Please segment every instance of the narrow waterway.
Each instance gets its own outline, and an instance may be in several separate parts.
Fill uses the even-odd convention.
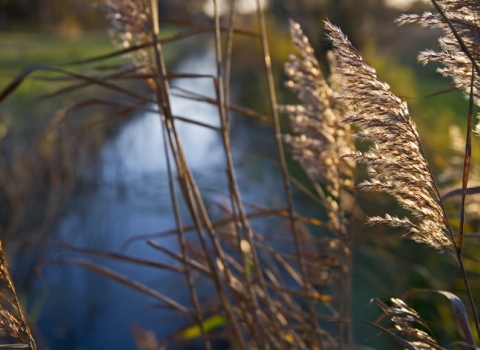
[[[171,204],[160,117],[154,113],[143,113],[125,124],[117,135],[104,146],[98,171],[98,184],[93,190],[78,194],[71,203],[70,208],[57,227],[55,237],[61,241],[78,246],[118,252],[128,239],[137,235],[166,231],[176,227]],[[44,268],[44,283],[37,288],[40,294],[36,296],[34,302],[41,310],[38,326],[52,350],[69,349],[135,349],[131,326],[135,324],[154,330],[159,338],[167,335],[186,323],[177,313],[158,308],[157,301],[138,292],[75,266],[58,264]],[[273,166],[245,149],[269,148],[273,138],[265,128],[235,123],[234,152],[243,199],[263,206],[283,200],[278,193],[279,178]],[[210,203],[221,202],[224,198],[219,192],[227,193],[224,154],[219,133],[210,129],[179,121],[177,125],[187,158],[200,188],[210,190],[204,191],[205,200]],[[148,286],[182,303],[190,303],[184,276],[160,270],[96,257],[87,256],[89,260],[108,267]],[[218,111],[214,106],[177,97],[172,97],[173,113],[178,116],[187,117],[219,127]],[[215,74],[215,61],[212,52],[190,58],[179,65],[178,71]],[[214,98],[212,79],[175,80],[175,86]],[[140,241],[129,246],[127,253],[134,256],[176,265],[171,260]],[[52,247],[46,258],[67,257],[78,257],[79,254]],[[177,237],[169,236],[157,241],[162,245],[173,250],[178,249]],[[206,284],[201,294],[208,295],[211,288]]]

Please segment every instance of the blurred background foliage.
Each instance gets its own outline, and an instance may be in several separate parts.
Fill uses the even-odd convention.
[[[420,13],[430,8],[427,2],[415,2],[394,7],[381,0],[271,0],[267,6],[268,30],[279,103],[295,103],[297,99],[281,85],[286,80],[282,67],[293,50],[288,31],[288,18],[299,22],[315,49],[319,61],[325,66],[325,53],[331,47],[324,35],[322,20],[326,18],[340,26],[367,60],[390,85],[394,93],[408,101],[412,116],[418,127],[428,160],[441,184],[446,188],[459,187],[461,176],[441,176],[446,173],[458,174],[462,164],[451,164],[458,152],[451,145],[450,127],[457,124],[465,135],[468,105],[460,92],[456,91],[425,98],[451,87],[450,82],[439,75],[433,66],[422,67],[415,62],[419,50],[437,47],[436,39],[439,33],[414,27],[398,27],[392,21],[402,12]],[[59,132],[45,137],[45,131],[58,112],[99,92],[90,88],[73,95],[61,95],[53,99],[34,101],[37,97],[57,90],[63,83],[50,84],[32,78],[0,107],[0,230],[12,255],[30,246],[25,256],[32,256],[32,245],[38,247],[39,240],[46,242],[50,229],[62,211],[39,210],[39,203],[56,196],[60,202],[67,203],[72,192],[82,185],[72,167],[95,158],[95,152],[114,131],[118,124],[100,122],[117,111],[108,108],[78,112],[70,125]],[[31,64],[54,65],[113,51],[102,14],[94,10],[94,0],[0,0],[0,89],[20,70]],[[401,232],[394,233],[387,227],[365,227],[359,221],[354,259],[353,306],[353,319],[375,319],[379,310],[367,311],[370,298],[399,297],[412,287],[450,290],[466,300],[459,273],[448,257],[440,255],[430,249],[399,238]],[[263,67],[259,65],[262,55],[260,43],[251,44],[248,37],[235,36],[233,59],[233,83],[245,105],[261,112],[267,111],[267,90]],[[448,303],[440,297],[420,295],[413,297],[413,305],[425,319],[441,342],[458,339],[456,326]],[[206,0],[167,0],[159,2],[160,17],[211,23],[211,19],[204,11]],[[360,195],[359,204],[362,212],[369,215],[405,214],[389,196],[369,193]],[[478,254],[479,238],[467,238],[465,258],[475,293],[480,290]],[[356,341],[360,342],[377,332],[364,324],[354,323]],[[256,31],[256,21],[247,15],[238,18],[238,27]],[[88,133],[79,133],[77,121],[97,121],[100,127],[90,128]],[[447,202],[454,228],[460,211],[454,198]],[[173,46],[170,61],[184,50],[195,50],[195,45]],[[479,232],[479,221],[473,211],[468,231]],[[307,179],[292,161],[289,165],[296,178]],[[478,170],[478,142],[475,137],[473,167]],[[168,25],[161,28],[169,34],[179,31],[179,27]],[[379,336],[366,343],[374,347],[383,344]],[[74,134],[78,145],[66,152]],[[288,122],[283,120],[283,130],[288,131]],[[296,202],[306,200],[297,193]],[[122,62],[120,58],[111,62],[118,65]],[[471,198],[473,208],[476,198]]]

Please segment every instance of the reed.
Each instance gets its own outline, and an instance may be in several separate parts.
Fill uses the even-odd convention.
[[[8,265],[2,246],[0,244],[0,280],[2,284],[2,289],[0,305],[0,332],[2,336],[6,336],[6,347],[10,347],[28,348],[32,350],[36,349],[35,342],[26,319],[23,314],[22,309],[17,296],[15,287],[11,278]],[[8,341],[12,339],[18,342],[16,343]],[[1,347],[5,347],[3,343]]]
[[[335,50],[328,54],[331,75],[326,78],[300,25],[291,20],[290,31],[298,56],[292,55],[284,67],[288,78],[286,86],[298,96],[299,104],[278,105],[263,11],[258,0],[256,16],[259,30],[253,32],[237,29],[236,1],[231,2],[227,25],[222,27],[218,2],[214,0],[214,26],[185,21],[181,22],[187,29],[166,39],[159,39],[161,21],[156,0],[105,0],[100,7],[110,24],[112,36],[119,48],[111,54],[70,63],[71,67],[102,62],[116,56],[129,55],[131,65],[102,75],[56,67],[33,67],[25,69],[0,94],[0,101],[8,96],[31,73],[40,70],[57,72],[75,81],[51,95],[74,91],[93,84],[122,95],[118,101],[97,98],[77,105],[67,112],[94,104],[107,104],[119,107],[123,113],[148,110],[158,114],[163,134],[171,202],[177,227],[167,232],[178,237],[180,251],[172,251],[158,243],[153,236],[140,235],[134,238],[172,258],[179,264],[174,266],[126,254],[60,244],[64,249],[176,272],[184,276],[191,300],[184,305],[148,286],[87,259],[59,258],[54,263],[72,263],[141,292],[189,319],[187,328],[195,328],[206,349],[212,349],[214,338],[209,325],[211,320],[220,317],[232,347],[240,349],[341,349],[353,347],[350,313],[352,258],[354,235],[358,228],[355,222],[356,189],[389,193],[411,216],[400,218],[389,215],[368,218],[368,224],[385,224],[403,229],[403,236],[453,257],[464,280],[478,337],[479,323],[462,255],[465,208],[471,156],[471,136],[474,103],[478,104],[479,77],[477,38],[479,7],[475,0],[431,0],[438,13],[402,16],[398,22],[443,28],[445,35],[440,41],[442,52],[427,51],[419,55],[420,62],[436,61],[444,65],[440,73],[453,78],[454,84],[468,94],[470,107],[464,157],[460,232],[458,241],[452,229],[437,184],[423,152],[420,137],[410,116],[407,103],[394,95],[338,27],[326,21],[325,25]],[[275,140],[278,170],[283,181],[281,192],[284,202],[282,208],[266,208],[244,202],[240,191],[232,152],[231,111],[270,122]],[[228,203],[220,205],[225,218],[214,220],[205,201],[206,190],[199,187],[186,156],[178,128],[180,122],[194,123],[197,127],[213,129],[221,137],[228,188]],[[236,69],[232,63],[233,36],[243,35],[261,45],[269,98],[270,116],[231,103],[230,73]],[[443,349],[427,331],[418,313],[406,304],[406,299],[419,290],[412,290],[400,298],[392,298],[390,306],[377,299],[373,300],[395,324],[394,331],[369,322],[407,349]],[[167,69],[164,44],[195,36],[210,31],[215,44],[216,74],[207,76],[202,72],[176,74]],[[199,92],[184,91],[190,98],[216,105],[218,112],[219,128],[197,121],[191,116],[175,116],[171,103],[173,79],[209,79],[215,90],[215,99],[207,98]],[[19,305],[4,256],[0,250],[2,277],[11,293],[10,301],[17,316],[7,309],[0,309],[0,330],[34,348],[33,339]],[[273,245],[265,234],[256,230],[251,221],[255,218],[272,216],[288,224],[288,232],[278,238],[290,244],[284,249]],[[326,213],[327,222],[299,215],[296,211],[291,191],[295,185],[320,205],[319,214]],[[468,346],[476,349],[476,340],[471,331],[463,302],[453,294],[443,291],[432,291],[446,297],[452,305]],[[133,328],[139,349],[175,348],[175,338],[185,328],[160,341],[148,330]],[[307,186],[298,183],[287,167],[284,142],[311,182]],[[215,302],[201,300],[198,292],[202,278],[213,282]],[[149,89],[146,95],[117,83],[119,78],[143,82]],[[356,163],[367,164],[369,178],[355,186],[357,174]],[[279,112],[288,116],[292,129],[291,135],[281,131]],[[365,152],[355,151],[354,139],[369,142],[370,148]],[[325,227],[322,234],[312,234],[308,225]],[[70,115],[66,112],[52,128],[58,127]],[[186,215],[192,224],[185,225]]]

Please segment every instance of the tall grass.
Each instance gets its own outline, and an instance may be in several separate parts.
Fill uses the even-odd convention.
[[[357,225],[353,221],[357,189],[388,192],[409,212],[410,218],[400,218],[388,215],[368,219],[369,224],[386,224],[404,229],[404,236],[450,255],[458,265],[468,293],[471,313],[479,336],[479,322],[462,255],[464,242],[465,196],[478,190],[468,188],[474,104],[478,104],[478,60],[477,37],[479,8],[477,2],[465,0],[431,0],[437,13],[402,16],[399,23],[413,23],[444,29],[440,53],[426,52],[420,55],[421,62],[437,61],[446,66],[440,72],[453,78],[454,84],[468,94],[470,107],[464,159],[460,231],[457,237],[450,224],[436,181],[423,153],[421,142],[405,102],[394,95],[372,67],[366,63],[339,28],[328,22],[324,22],[335,51],[329,54],[330,76],[325,78],[311,46],[297,23],[291,22],[291,36],[299,56],[292,56],[285,67],[288,78],[286,86],[299,96],[299,105],[277,106],[264,14],[258,0],[256,16],[259,30],[252,32],[236,29],[236,1],[231,2],[227,25],[221,25],[219,3],[214,0],[214,26],[185,21],[181,23],[188,29],[165,39],[159,39],[161,21],[155,0],[105,0],[100,7],[110,22],[112,35],[120,48],[111,54],[71,63],[71,67],[97,63],[122,55],[130,55],[130,67],[110,67],[107,75],[90,74],[58,67],[30,67],[21,72],[0,94],[0,101],[10,95],[27,76],[36,71],[53,71],[73,80],[73,84],[57,93],[70,92],[93,84],[122,95],[122,99],[117,101],[96,98],[74,106],[76,110],[94,104],[118,105],[124,112],[153,110],[161,121],[171,200],[176,226],[173,231],[178,239],[180,251],[172,251],[151,238],[139,237],[146,244],[180,263],[181,268],[121,253],[61,245],[67,249],[176,272],[184,276],[191,300],[184,305],[148,286],[86,259],[59,257],[54,263],[73,263],[157,299],[165,307],[176,310],[190,320],[189,328],[195,327],[206,349],[212,349],[211,321],[220,317],[233,349],[343,349],[353,347],[350,317],[352,250]],[[277,152],[278,168],[283,181],[283,207],[273,209],[247,204],[242,199],[232,154],[231,111],[267,120],[271,125]],[[179,121],[215,130],[221,138],[228,186],[228,205],[223,205],[224,220],[214,221],[186,156],[178,128]],[[247,36],[261,45],[269,98],[270,116],[231,103],[232,44],[235,35]],[[164,43],[183,39],[211,31],[215,44],[216,74],[207,76],[201,72],[179,74],[166,70]],[[379,300],[373,300],[395,323],[394,331],[370,322],[406,349],[443,349],[423,327],[419,314],[405,303],[407,297],[417,291],[413,290],[400,299],[392,298],[390,306]],[[220,128],[196,121],[192,116],[175,116],[172,111],[170,82],[174,79],[209,79],[216,90],[213,100],[196,93],[193,99],[215,104],[218,110]],[[9,299],[18,315],[14,316],[6,307],[0,315],[4,333],[20,340],[31,348],[35,347],[26,321],[21,312],[2,252],[3,279],[12,293]],[[288,222],[288,233],[278,238],[289,243],[285,248],[274,245],[251,224],[252,218],[274,216]],[[291,191],[293,184],[323,207],[328,222],[300,216],[296,211]],[[476,339],[472,334],[462,301],[450,292],[434,290],[450,300],[468,347],[476,348]],[[135,329],[138,348],[176,347],[173,336],[158,341],[147,330]],[[284,140],[312,183],[307,186],[296,181],[288,170],[284,147]],[[216,303],[203,301],[199,295],[199,276],[213,283]],[[117,83],[119,79],[131,79],[145,83],[150,92],[143,94]],[[368,179],[356,186],[356,161],[368,165]],[[294,132],[290,135],[283,135],[279,112],[288,115]],[[370,148],[365,152],[356,151],[350,129],[356,129],[355,138],[369,142]],[[323,235],[312,234],[307,224],[327,227]],[[53,128],[58,127],[67,115],[63,116]],[[193,225],[186,226],[185,214]],[[187,213],[181,211],[182,204],[187,208]]]

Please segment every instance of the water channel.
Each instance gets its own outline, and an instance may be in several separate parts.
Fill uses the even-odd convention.
[[[73,199],[68,211],[58,225],[55,237],[64,242],[78,246],[118,252],[127,239],[136,235],[164,231],[176,227],[171,206],[163,139],[159,117],[156,113],[143,113],[126,123],[114,138],[103,146],[97,184],[94,190],[80,193]],[[155,300],[129,288],[96,275],[77,266],[58,264],[44,268],[45,280],[38,288],[40,295],[34,302],[42,306],[38,326],[52,350],[69,349],[135,349],[131,325],[136,324],[155,331],[158,338],[162,338],[186,323],[174,312],[158,308]],[[279,192],[280,178],[274,166],[245,150],[274,149],[271,130],[241,121],[246,117],[236,118],[233,128],[234,157],[237,168],[240,188],[245,201],[263,205],[278,206],[284,200]],[[224,156],[219,132],[180,121],[177,124],[189,163],[200,187],[227,193]],[[189,303],[184,276],[156,269],[94,257],[88,258],[153,288],[182,303]],[[219,125],[218,111],[214,106],[177,97],[172,97],[173,114],[194,119],[215,126]],[[215,59],[211,52],[189,58],[179,65],[178,71],[215,75]],[[212,79],[175,80],[174,85],[214,98]],[[132,244],[126,252],[130,255],[175,264],[172,260],[149,247],[143,241]],[[79,254],[52,247],[47,254],[48,259],[59,257],[75,257]],[[176,236],[159,239],[160,244],[171,249],[178,249]],[[214,191],[205,191],[205,200],[210,203],[223,200],[224,196]],[[203,292],[207,297],[210,289],[207,285]]]

